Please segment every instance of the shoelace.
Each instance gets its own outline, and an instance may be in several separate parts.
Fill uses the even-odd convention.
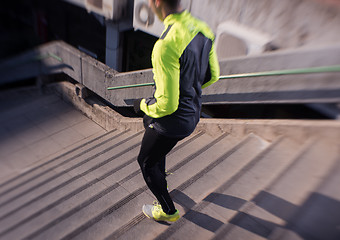
[[[154,208],[156,212],[160,212],[163,211],[161,206],[159,202],[158,201],[154,201],[153,204],[155,207],[156,208]]]

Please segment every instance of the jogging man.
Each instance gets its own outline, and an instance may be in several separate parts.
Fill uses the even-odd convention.
[[[134,108],[137,113],[144,114],[144,124],[146,129],[138,158],[138,162],[147,185],[158,200],[159,204],[151,205],[144,205],[142,209],[146,216],[157,221],[177,221],[180,216],[168,192],[167,187],[165,168],[165,158],[178,141],[190,135],[194,130],[199,120],[201,112],[201,89],[210,85],[218,80],[220,72],[216,53],[214,47],[214,34],[206,24],[195,18],[187,11],[180,11],[180,0],[149,0],[149,6],[158,17],[165,24],[165,29],[160,38],[155,44],[152,54],[152,60],[155,88],[154,97],[135,101]]]

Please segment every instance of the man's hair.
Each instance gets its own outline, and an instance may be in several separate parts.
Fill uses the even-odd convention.
[[[172,8],[177,8],[180,4],[180,0],[162,0],[165,2]]]

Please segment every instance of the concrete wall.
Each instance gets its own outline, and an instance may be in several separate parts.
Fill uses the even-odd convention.
[[[216,33],[219,24],[225,21],[233,21],[264,33],[270,35],[276,45],[280,48],[293,48],[305,45],[307,46],[324,45],[340,42],[340,9],[338,1],[310,0],[215,0],[193,0],[191,8],[191,12],[196,16],[206,21],[213,29]]]
[[[293,48],[305,45],[311,46],[318,45],[323,45],[340,42],[340,3],[336,0],[208,0],[182,0],[185,7],[189,8],[193,15],[206,21],[216,33],[219,25],[226,21],[232,21],[269,35],[277,46],[281,48]],[[79,2],[83,2],[83,8],[85,5],[85,1],[66,0],[79,5]],[[134,3],[143,1],[147,3],[146,0],[139,0]],[[122,2],[126,3],[131,1],[124,0]],[[132,2],[128,7],[132,7]],[[141,29],[147,31],[147,28]]]

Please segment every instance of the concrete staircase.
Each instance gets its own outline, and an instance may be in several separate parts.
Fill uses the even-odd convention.
[[[195,133],[180,142],[168,155],[166,167],[172,174],[167,177],[171,195],[182,216],[180,220],[173,224],[157,223],[145,217],[141,211],[142,204],[154,202],[154,198],[145,184],[136,160],[144,130],[133,130],[117,128],[92,138],[80,145],[44,160],[0,184],[0,239],[177,239],[339,239],[340,193],[338,186],[340,172],[339,145],[336,140],[339,136],[340,125],[332,121],[327,122],[291,121],[278,122],[272,121],[254,121],[202,120]]]

